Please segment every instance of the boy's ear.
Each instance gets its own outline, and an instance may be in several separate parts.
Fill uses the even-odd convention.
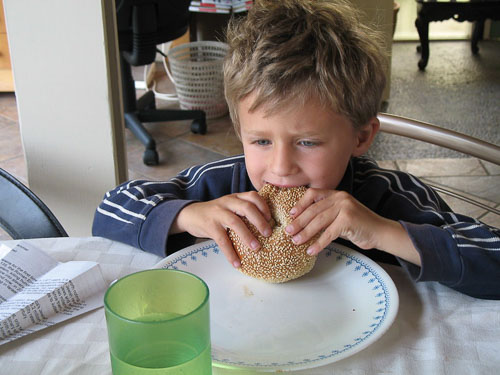
[[[360,156],[367,152],[373,141],[380,127],[380,123],[377,117],[372,117],[368,122],[368,123],[358,130],[356,135],[357,139],[356,141],[357,143],[355,147],[353,152],[353,156]]]

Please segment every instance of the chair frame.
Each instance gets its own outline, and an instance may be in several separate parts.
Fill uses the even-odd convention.
[[[6,171],[0,168],[0,227],[11,237],[15,240],[20,239],[57,237],[67,237],[69,236],[55,216],[45,204],[27,187],[17,179]]]
[[[396,115],[384,113],[381,113],[377,116],[380,122],[380,131],[385,133],[392,134],[421,141],[450,149],[483,160],[500,165],[500,147],[495,145],[461,133],[443,128],[424,122]],[[443,188],[432,184],[427,184],[437,191],[469,203],[493,213],[500,215],[500,210],[486,205],[480,202]]]

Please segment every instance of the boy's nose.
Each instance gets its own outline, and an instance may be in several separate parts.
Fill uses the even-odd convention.
[[[274,151],[272,156],[272,160],[270,160],[271,168],[272,173],[276,175],[282,177],[292,175],[295,171],[296,167],[293,159],[293,152],[285,147],[276,147]]]

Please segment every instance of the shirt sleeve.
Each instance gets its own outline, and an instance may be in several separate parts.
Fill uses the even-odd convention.
[[[402,224],[420,255],[422,266],[418,267],[401,259],[397,259],[415,281],[436,281],[463,293],[474,297],[500,300],[500,230],[489,226],[475,219],[453,212],[437,193],[417,178],[407,173],[382,169],[372,163],[364,162],[363,166],[359,168],[355,177],[357,184],[356,192],[361,202],[382,216],[398,221]]]
[[[405,222],[401,222],[410,237],[421,257],[422,266],[418,267],[400,259],[400,263],[404,266],[415,281],[437,281],[465,294],[475,297],[487,299],[500,299],[500,235],[499,230],[482,223],[461,215],[456,215],[461,221],[445,224],[439,227],[425,224],[416,224]]]
[[[193,238],[186,234],[169,236],[170,229],[179,212],[187,205],[196,201],[207,201],[231,193],[245,184],[239,181],[247,174],[241,166],[243,158],[239,156],[187,169],[168,181],[155,181],[137,180],[126,182],[107,192],[95,213],[92,230],[92,234],[125,243],[146,251],[162,256],[193,243]]]

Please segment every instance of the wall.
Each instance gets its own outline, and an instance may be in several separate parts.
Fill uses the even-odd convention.
[[[92,220],[96,206],[101,200],[105,191],[126,179],[127,173],[123,134],[123,121],[120,92],[117,40],[115,29],[115,3],[111,0],[4,0],[6,21],[12,62],[21,133],[27,166],[29,186],[47,204],[62,223],[71,236],[85,236],[90,234]]]
[[[386,46],[386,53],[388,57],[388,64],[386,68],[387,84],[383,96],[384,101],[390,100],[391,65],[392,63],[392,46],[393,16],[393,0],[350,0],[352,3],[364,12],[364,19],[368,24],[373,25],[376,30],[380,31],[383,35]]]

